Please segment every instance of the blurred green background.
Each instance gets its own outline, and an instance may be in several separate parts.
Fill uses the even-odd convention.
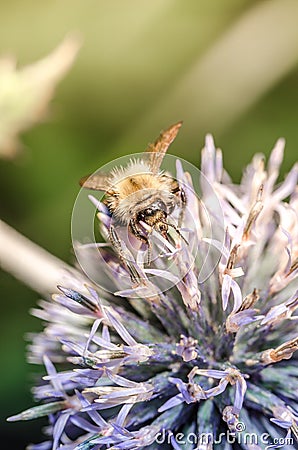
[[[73,67],[58,87],[47,120],[22,134],[23,151],[13,160],[0,160],[1,218],[32,240],[63,260],[72,263],[70,227],[71,210],[79,190],[78,179],[114,158],[142,150],[168,125],[182,119],[185,124],[170,151],[198,165],[205,134],[210,131],[224,152],[225,166],[236,181],[240,179],[242,169],[254,153],[260,151],[268,155],[277,138],[284,135],[287,142],[282,172],[286,173],[296,159],[298,144],[298,0],[255,1],[251,0],[105,0],[65,1],[5,0],[0,2],[0,54],[13,53],[21,65],[30,64],[51,52],[69,32],[80,32],[83,44]],[[42,328],[39,321],[29,316],[28,309],[34,306],[40,296],[1,270],[0,276],[1,310],[0,346],[1,362],[1,444],[12,450],[24,449],[26,443],[41,441],[40,422],[6,424],[4,418],[32,405],[30,390],[37,368],[25,363],[24,333]]]

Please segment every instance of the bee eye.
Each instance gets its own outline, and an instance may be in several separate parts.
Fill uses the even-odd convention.
[[[140,222],[140,220],[144,221],[145,217],[145,213],[141,211],[142,212],[140,212],[137,214],[137,218]]]
[[[165,203],[162,201],[158,201],[157,205],[158,209],[163,210],[161,211],[166,211],[167,208],[166,207]]]

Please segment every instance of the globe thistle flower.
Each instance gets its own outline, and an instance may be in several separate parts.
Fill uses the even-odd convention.
[[[222,163],[222,152],[215,147],[211,136],[207,136],[198,179],[193,180],[181,162],[177,161],[177,178],[184,186],[188,203],[180,236],[167,240],[157,234],[154,238],[160,254],[148,267],[143,251],[133,255],[125,243],[119,239],[121,254],[105,244],[79,246],[78,251],[91,277],[95,274],[109,285],[109,292],[69,275],[51,301],[41,301],[33,313],[45,322],[44,331],[33,336],[29,351],[29,361],[38,364],[44,363],[47,373],[43,378],[43,383],[34,389],[34,397],[41,404],[8,419],[13,420],[27,420],[43,416],[49,416],[49,426],[44,430],[49,439],[41,444],[29,446],[30,450],[156,449],[232,449],[295,448],[298,435],[298,364],[295,352],[298,348],[297,318],[298,296],[297,284],[298,264],[298,166],[294,166],[283,182],[276,186],[283,155],[284,141],[279,140],[273,150],[266,167],[263,155],[257,154],[245,170],[240,185],[233,184]],[[89,197],[96,207],[102,236],[107,239],[112,220],[106,206],[94,197]],[[221,216],[214,206],[212,195],[218,199]],[[101,256],[102,267],[95,264],[98,248]],[[199,186],[199,199],[195,194],[193,184]]]

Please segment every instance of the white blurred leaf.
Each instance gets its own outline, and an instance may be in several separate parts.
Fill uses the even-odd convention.
[[[72,66],[80,46],[80,42],[78,38],[72,37],[68,37],[47,56],[40,60],[32,64],[19,69],[16,66],[16,61],[11,57],[0,58],[0,157],[13,158],[21,146],[19,140],[19,134],[41,121],[46,115],[49,103],[54,94],[55,88],[58,83]]]

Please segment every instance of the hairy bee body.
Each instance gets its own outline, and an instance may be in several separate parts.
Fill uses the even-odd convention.
[[[166,206],[166,212],[170,213],[173,209],[176,203],[176,195],[172,192],[176,187],[177,182],[166,175],[153,175],[149,173],[147,174],[137,174],[129,176],[120,181],[107,191],[104,202],[110,211],[118,221],[124,224],[128,224],[132,218],[136,217],[142,210],[146,210],[151,205],[158,201],[163,202]]]
[[[113,169],[110,174],[97,173],[81,180],[81,185],[86,188],[105,191],[104,203],[117,223],[128,226],[129,231],[138,239],[150,246],[149,235],[153,229],[168,239],[168,226],[172,227],[180,234],[178,229],[172,224],[168,224],[168,217],[177,205],[184,207],[186,203],[186,197],[177,180],[173,179],[169,173],[160,171],[161,164],[167,149],[178,133],[181,123],[180,121],[161,134],[154,144],[150,145],[141,159],[131,159],[127,166]],[[111,236],[111,241],[115,242],[116,238]]]

